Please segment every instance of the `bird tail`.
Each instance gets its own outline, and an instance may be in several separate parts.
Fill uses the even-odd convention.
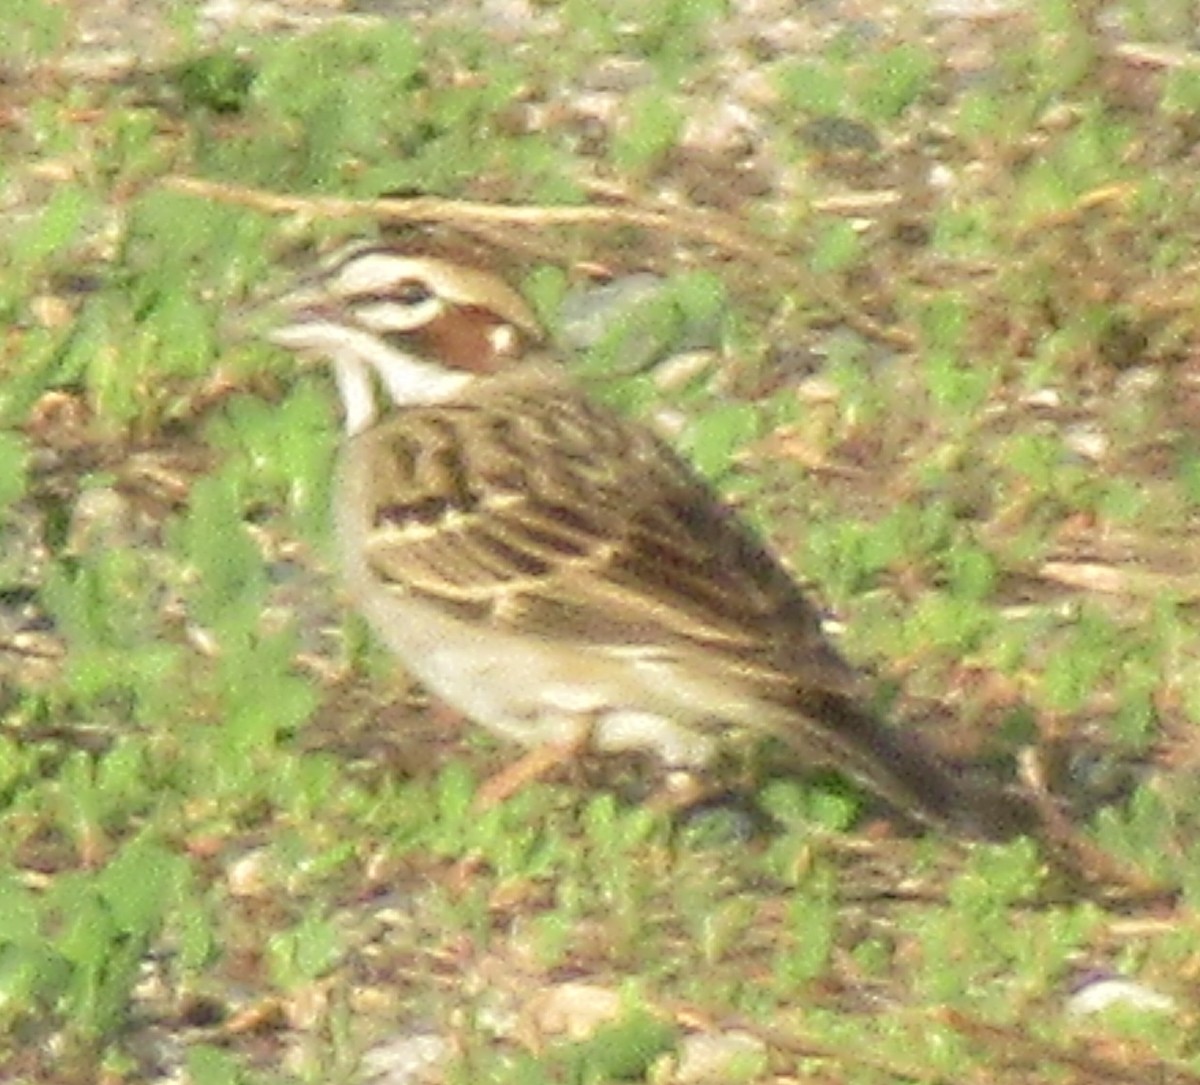
[[[803,735],[783,736],[807,757],[815,755],[833,769],[844,773],[905,816],[925,824],[990,840],[1003,840],[1034,832],[1041,819],[1035,806],[1024,793],[965,779],[917,737],[885,724],[856,699],[835,691],[807,690],[799,693],[797,706],[811,724]]]

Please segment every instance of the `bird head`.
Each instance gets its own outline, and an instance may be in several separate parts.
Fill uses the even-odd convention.
[[[543,334],[535,317],[520,295],[492,274],[433,257],[411,255],[380,245],[358,245],[339,253],[318,273],[278,300],[276,325],[267,333],[271,342],[298,353],[318,356],[332,362],[345,406],[347,431],[354,435],[370,426],[378,415],[377,380],[393,404],[409,406],[442,402],[463,390],[472,381],[505,368]]]

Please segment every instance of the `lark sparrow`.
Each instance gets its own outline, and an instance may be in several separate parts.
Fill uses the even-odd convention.
[[[700,769],[733,740],[776,735],[810,763],[848,774],[908,815],[1003,836],[1023,828],[1023,807],[997,791],[981,799],[912,736],[880,723],[866,705],[860,678],[825,639],[817,612],[776,558],[694,472],[647,428],[582,395],[553,357],[537,349],[539,325],[520,296],[488,273],[368,244],[353,248],[283,300],[281,321],[268,337],[281,347],[331,360],[345,409],[346,431],[335,488],[335,527],[348,591],[378,635],[423,685],[488,730],[534,750],[651,751],[670,767]]]

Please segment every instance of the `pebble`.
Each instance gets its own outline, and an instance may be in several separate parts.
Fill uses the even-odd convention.
[[[763,1041],[749,1033],[736,1031],[716,1034],[697,1034],[686,1037],[680,1045],[676,1070],[673,1079],[675,1085],[724,1085],[732,1080],[737,1081],[755,1078],[766,1070],[767,1048]]]
[[[1086,973],[1074,984],[1073,991],[1066,1003],[1066,1011],[1069,1015],[1078,1017],[1096,1015],[1118,1007],[1154,1013],[1172,1013],[1178,1008],[1174,999],[1145,985],[1105,971],[1100,970]]]

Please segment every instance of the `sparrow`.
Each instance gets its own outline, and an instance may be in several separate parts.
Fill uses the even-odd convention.
[[[669,768],[700,772],[732,747],[773,735],[805,765],[843,773],[909,818],[982,836],[1007,837],[1027,828],[1025,806],[1008,792],[969,785],[916,736],[878,719],[860,673],[839,654],[823,631],[821,616],[776,556],[699,475],[648,427],[587,396],[543,341],[539,323],[519,293],[486,271],[367,242],[349,247],[276,303],[269,341],[298,355],[331,362],[346,418],[333,491],[337,549],[348,594],[380,639],[422,685],[479,725],[549,764],[584,753],[653,753]]]

